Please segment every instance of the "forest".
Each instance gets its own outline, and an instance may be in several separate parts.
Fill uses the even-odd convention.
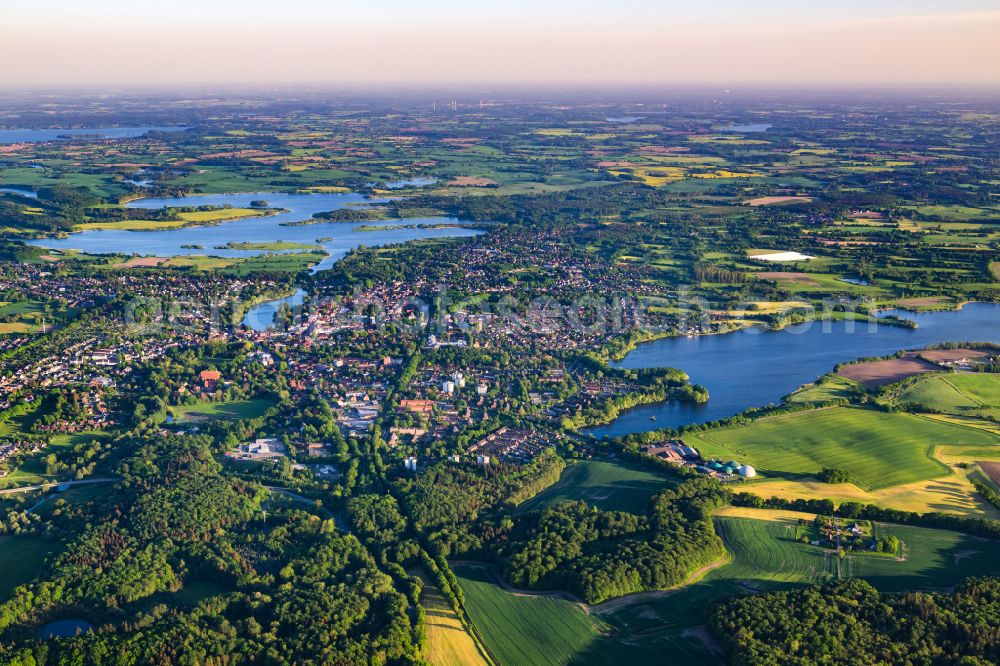
[[[1000,580],[990,578],[967,580],[950,594],[915,592],[885,596],[862,580],[840,581],[819,587],[743,597],[721,603],[714,612],[711,620],[713,631],[724,638],[732,663],[737,665],[842,663],[873,664],[877,663],[982,666],[1000,662]]]

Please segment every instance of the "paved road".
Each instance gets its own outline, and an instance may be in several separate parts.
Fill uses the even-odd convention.
[[[42,484],[12,488],[0,490],[0,495],[14,494],[33,491],[42,491],[54,488],[60,485],[72,486],[89,484],[115,482],[118,478],[107,477],[99,478],[58,482],[47,482]]]

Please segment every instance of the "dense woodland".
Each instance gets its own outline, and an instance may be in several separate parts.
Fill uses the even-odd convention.
[[[621,512],[601,511],[582,502],[570,502],[515,518],[512,524],[500,525],[493,537],[505,576],[516,586],[533,589],[567,589],[592,604],[609,598],[651,589],[667,589],[683,582],[689,573],[723,556],[725,550],[712,525],[711,512],[728,503],[728,492],[706,479],[693,479],[654,497],[647,515],[639,516]]]
[[[784,664],[919,664],[981,666],[1000,662],[1000,582],[996,579],[970,579],[948,595],[916,592],[894,595],[882,595],[869,584],[860,580],[841,581],[821,587],[744,597],[721,604],[712,616],[712,628],[730,650],[731,663],[739,665]]]

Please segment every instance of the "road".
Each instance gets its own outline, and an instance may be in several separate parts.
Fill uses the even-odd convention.
[[[48,482],[41,484],[0,490],[0,495],[5,495],[36,491],[45,491],[56,487],[60,485],[71,486],[100,483],[105,483],[117,481],[117,477],[104,477],[100,478],[56,482]]]

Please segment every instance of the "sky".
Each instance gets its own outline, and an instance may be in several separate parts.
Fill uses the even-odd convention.
[[[515,0],[479,2],[472,0],[174,0],[2,0],[0,23],[0,86],[219,84],[421,85],[474,83],[503,85],[652,84],[972,84],[1000,86],[1000,3],[995,0],[725,0]]]

